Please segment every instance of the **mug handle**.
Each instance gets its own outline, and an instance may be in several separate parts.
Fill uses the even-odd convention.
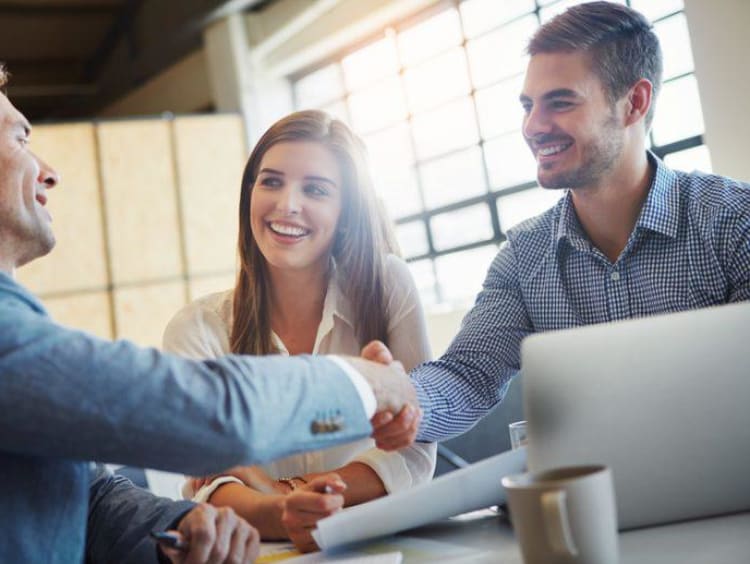
[[[555,490],[542,493],[541,499],[542,511],[545,523],[545,528],[549,544],[554,552],[574,557],[578,555],[578,550],[573,539],[570,528],[566,504],[566,492],[562,490]]]

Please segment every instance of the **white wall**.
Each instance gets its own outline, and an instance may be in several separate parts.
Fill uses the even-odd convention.
[[[687,17],[706,128],[705,139],[711,153],[714,172],[750,182],[750,162],[747,136],[750,131],[750,109],[747,104],[750,99],[750,64],[747,59],[750,54],[750,0],[685,0],[685,11]]]
[[[163,112],[182,113],[192,113],[213,105],[213,98],[208,77],[206,59],[202,50],[189,55],[143,85],[105,108],[99,113],[99,117],[115,117],[158,114]]]

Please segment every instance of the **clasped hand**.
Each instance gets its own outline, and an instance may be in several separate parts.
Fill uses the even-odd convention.
[[[376,413],[371,420],[373,431],[372,436],[378,448],[388,451],[392,451],[407,447],[415,441],[422,415],[413,385],[400,362],[394,360],[390,351],[384,343],[376,340],[369,343],[361,350],[361,359],[347,358],[372,387],[378,404]]]

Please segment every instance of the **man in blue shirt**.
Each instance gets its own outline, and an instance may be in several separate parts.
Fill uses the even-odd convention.
[[[0,561],[5,562],[149,562],[165,556],[180,562],[235,562],[251,560],[258,552],[258,533],[229,510],[158,498],[86,460],[96,460],[205,475],[240,464],[260,463],[305,450],[317,450],[364,437],[372,433],[381,448],[398,449],[413,441],[419,419],[412,386],[403,371],[361,360],[327,357],[227,357],[205,362],[192,361],[120,341],[113,343],[53,323],[40,302],[12,278],[16,268],[51,251],[55,241],[46,207],[48,190],[58,184],[58,174],[28,149],[31,125],[0,91],[0,469]],[[148,538],[149,531],[176,527],[188,543],[187,551],[166,550],[159,554]],[[379,424],[395,418],[399,430],[379,436]],[[0,89],[7,80],[0,64]],[[367,369],[364,378],[352,368]]]
[[[524,110],[523,135],[535,157],[539,184],[548,189],[568,189],[561,201],[550,210],[511,229],[490,268],[480,294],[447,352],[439,359],[416,368],[411,374],[424,415],[418,439],[436,441],[464,432],[501,401],[514,374],[520,370],[520,343],[530,333],[750,300],[750,186],[720,176],[671,171],[645,147],[661,82],[662,56],[658,40],[646,18],[627,7],[609,2],[595,2],[574,6],[541,27],[529,42],[530,60],[520,100]]]

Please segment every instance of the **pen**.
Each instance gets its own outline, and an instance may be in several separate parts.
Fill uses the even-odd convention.
[[[160,531],[151,531],[150,535],[160,546],[181,551],[187,551],[190,544],[183,540],[182,536],[178,532]]]

